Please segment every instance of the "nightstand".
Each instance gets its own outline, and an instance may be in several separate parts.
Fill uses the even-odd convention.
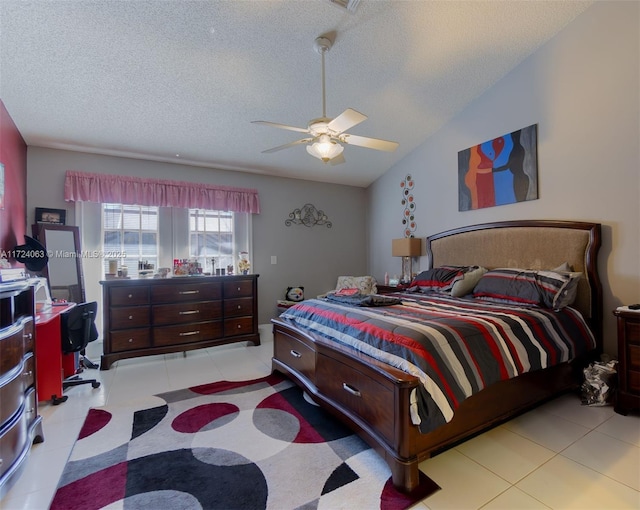
[[[378,284],[376,285],[377,289],[377,293],[383,295],[383,294],[387,294],[395,292],[400,292],[404,290],[404,288],[400,286],[394,286],[388,285]]]
[[[618,351],[618,389],[614,409],[617,413],[625,415],[632,409],[640,410],[640,311],[633,311],[622,307],[613,312],[617,319]]]

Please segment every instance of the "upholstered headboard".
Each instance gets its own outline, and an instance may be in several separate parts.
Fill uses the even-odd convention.
[[[430,236],[426,239],[426,248],[429,259],[429,267],[437,267],[444,264],[457,265],[479,265],[490,269],[500,267],[531,269],[553,269],[566,262],[570,265],[573,271],[583,272],[585,277],[580,280],[576,300],[573,306],[578,309],[589,322],[600,347],[602,339],[602,290],[597,268],[597,255],[601,242],[601,224],[595,223],[542,220],[522,220],[481,224],[458,228]]]

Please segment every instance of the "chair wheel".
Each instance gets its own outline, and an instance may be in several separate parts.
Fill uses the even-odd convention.
[[[68,397],[67,395],[64,395],[60,397],[55,396],[57,395],[52,395],[52,405],[58,405],[67,401]]]
[[[97,388],[100,387],[101,382],[93,382],[91,383],[93,388]]]

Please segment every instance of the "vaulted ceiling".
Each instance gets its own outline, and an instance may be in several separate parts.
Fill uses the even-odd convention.
[[[328,0],[125,0],[0,1],[0,96],[28,145],[147,159],[360,186],[369,185],[594,3],[590,1],[511,1],[351,0],[352,12]],[[262,151],[305,137],[302,133],[250,123],[259,119],[305,128],[310,120],[322,116],[321,57],[313,48],[315,38],[326,33],[336,42],[326,56],[326,115],[332,119],[349,107],[369,116],[348,133],[400,142],[397,150],[390,153],[349,145],[344,150],[345,163],[333,167],[309,156],[303,144],[265,155]]]

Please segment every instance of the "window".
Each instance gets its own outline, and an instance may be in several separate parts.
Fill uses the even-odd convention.
[[[230,212],[198,209],[189,209],[189,252],[190,258],[195,259],[200,263],[204,272],[211,272],[215,269],[224,268],[227,273],[229,267],[234,267],[234,213]],[[214,268],[211,260],[216,260]]]
[[[227,274],[229,266],[233,267],[235,273],[239,252],[244,251],[248,252],[251,261],[251,214],[226,211],[180,208],[172,208],[107,203],[99,205],[96,212],[100,210],[102,230],[101,242],[105,257],[96,270],[101,272],[99,278],[109,273],[109,260],[117,259],[118,268],[126,264],[130,277],[138,276],[138,265],[140,261],[153,265],[154,272],[161,268],[169,268],[172,272],[175,259],[186,259],[199,262],[204,274],[215,273],[212,269],[224,269]],[[215,267],[211,266],[215,258]]]
[[[158,207],[115,204],[102,204],[103,247],[105,255],[104,266],[105,275],[108,271],[108,259],[117,259],[120,266],[127,266],[130,274],[136,275],[140,262],[154,265],[154,269],[158,267]]]

